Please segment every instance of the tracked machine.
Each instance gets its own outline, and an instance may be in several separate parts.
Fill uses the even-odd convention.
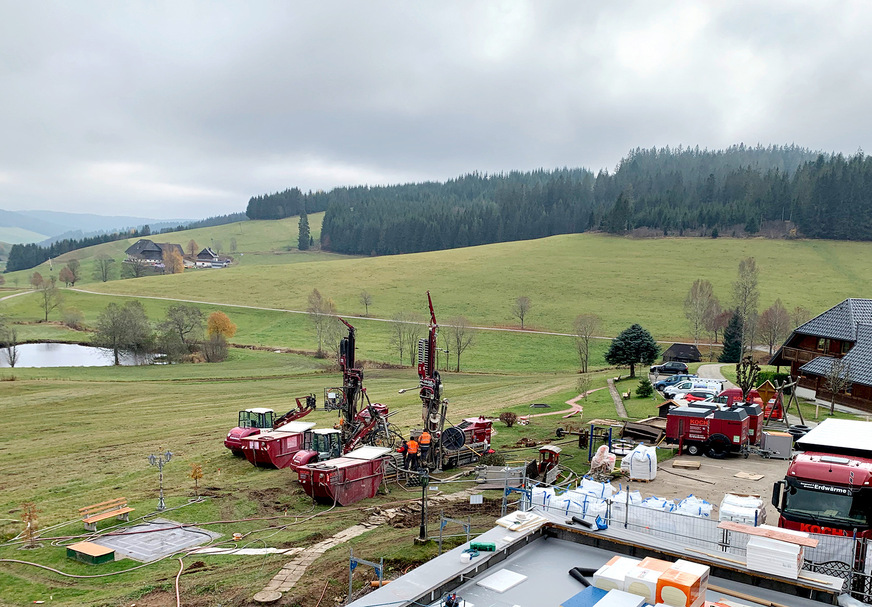
[[[316,409],[316,398],[314,393],[306,396],[296,398],[297,408],[289,411],[283,415],[276,418],[274,410],[267,408],[251,408],[239,412],[238,426],[230,430],[224,440],[224,444],[235,456],[244,457],[244,439],[267,432],[277,430],[291,423],[299,420]]]

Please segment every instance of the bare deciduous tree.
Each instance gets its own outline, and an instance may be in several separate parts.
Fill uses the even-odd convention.
[[[826,389],[831,392],[831,398],[830,415],[834,415],[835,409],[835,401],[836,395],[846,390],[850,384],[850,365],[842,359],[833,359],[833,360],[824,382]]]
[[[790,318],[786,309],[778,298],[773,305],[768,308],[760,315],[759,324],[759,329],[760,333],[767,343],[769,347],[769,354],[771,357],[775,345],[781,343],[790,331]]]
[[[400,312],[392,317],[392,330],[391,345],[396,349],[401,364],[405,364],[405,355],[408,354],[411,365],[415,366],[415,359],[417,352],[417,342],[421,334],[422,326],[420,323],[420,319],[417,315],[407,312]]]
[[[11,369],[14,368],[19,360],[20,355],[17,331],[14,327],[8,327],[3,330],[2,336],[2,345],[4,349],[3,353]]]
[[[522,330],[524,327],[525,319],[529,312],[532,306],[530,298],[526,296],[519,296],[512,305],[511,311],[513,316],[520,320]]]
[[[706,322],[712,315],[716,299],[713,292],[713,286],[708,280],[700,279],[696,279],[693,283],[684,301],[684,311],[690,327],[691,333],[694,339],[694,345],[699,346],[700,337],[706,329]]]
[[[368,308],[372,303],[372,295],[365,290],[360,293],[359,298],[360,303],[365,306],[365,316],[368,316]]]
[[[48,280],[44,280],[39,283],[36,288],[40,296],[40,305],[44,313],[44,321],[48,321],[48,316],[51,311],[59,307],[62,300],[61,294],[55,283],[55,278]]]
[[[316,356],[320,358],[324,357],[323,345],[332,317],[336,315],[336,306],[332,299],[322,296],[318,289],[315,289],[309,294],[307,311],[315,329],[318,340],[318,345]]]
[[[756,379],[760,369],[759,365],[754,361],[752,356],[748,355],[743,357],[741,361],[736,364],[736,369],[737,377],[736,384],[742,391],[743,395],[743,399],[747,398],[750,390],[754,388],[756,384]]]
[[[94,268],[95,268],[94,273],[95,277],[103,282],[106,282],[110,279],[115,260],[104,253],[100,253],[95,257]]]
[[[791,328],[794,329],[809,321],[811,318],[811,312],[807,309],[801,306],[796,306],[790,315]]]
[[[464,351],[469,347],[474,344],[475,338],[475,334],[474,330],[470,328],[468,320],[463,316],[459,316],[449,320],[448,325],[442,330],[447,330],[451,346],[448,350],[453,349],[456,362],[455,371],[460,373],[461,356]]]
[[[601,319],[597,314],[585,313],[577,316],[574,323],[575,341],[576,349],[579,357],[581,372],[585,374],[588,372],[590,357],[590,343],[596,332],[599,331],[601,324]]]
[[[750,348],[753,337],[753,323],[756,315],[759,296],[758,283],[759,274],[755,258],[749,257],[739,262],[737,279],[733,284],[733,295],[734,303],[742,323],[742,353]]]
[[[149,271],[149,265],[142,260],[137,258],[133,258],[125,261],[123,265],[122,274],[122,278],[139,278],[147,275]]]

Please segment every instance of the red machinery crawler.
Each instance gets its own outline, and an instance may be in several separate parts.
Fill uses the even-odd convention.
[[[273,409],[257,408],[248,409],[239,412],[239,425],[231,430],[227,435],[224,441],[225,446],[236,456],[244,456],[243,445],[243,439],[268,431],[277,429],[288,423],[301,419],[316,409],[316,399],[314,394],[296,398],[297,408],[289,411],[276,419]],[[300,401],[305,398],[305,404]]]

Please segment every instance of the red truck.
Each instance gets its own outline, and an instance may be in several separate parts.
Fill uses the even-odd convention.
[[[749,444],[749,414],[744,408],[738,407],[722,410],[709,407],[683,406],[671,409],[667,415],[666,442],[679,445],[680,451],[686,449],[688,454],[693,455],[705,454],[718,459],[726,457],[729,453],[740,451]]]
[[[872,538],[872,423],[831,418],[825,420],[795,442],[800,451],[790,462],[785,478],[774,484],[772,502],[780,514],[777,526],[813,533]]]

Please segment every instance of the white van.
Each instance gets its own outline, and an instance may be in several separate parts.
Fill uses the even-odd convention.
[[[685,393],[696,389],[708,389],[715,390],[719,392],[722,390],[723,380],[700,378],[695,378],[679,382],[665,388],[663,392],[667,398],[673,398],[675,394],[685,392]]]

